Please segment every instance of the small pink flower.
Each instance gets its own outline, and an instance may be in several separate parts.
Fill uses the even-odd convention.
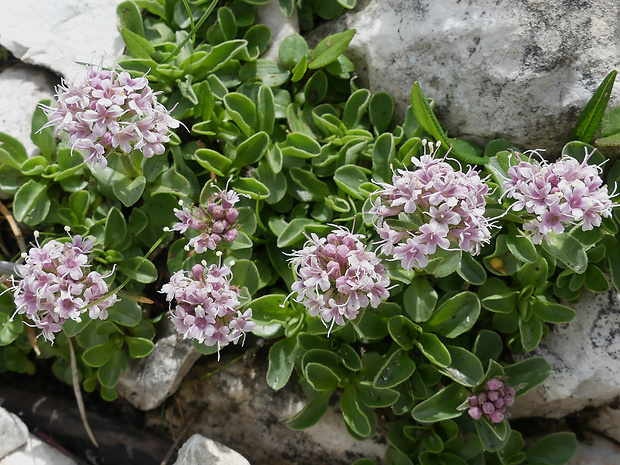
[[[319,316],[325,324],[331,323],[330,331],[334,324],[342,326],[356,317],[360,310],[370,305],[375,308],[385,299],[389,297],[389,286],[390,282],[385,269],[373,251],[368,251],[361,241],[362,235],[353,234],[345,228],[334,229],[326,238],[320,238],[314,233],[309,237],[303,249],[294,252],[291,261],[298,279],[292,286],[292,294],[297,294],[294,300],[303,304],[311,316]]]

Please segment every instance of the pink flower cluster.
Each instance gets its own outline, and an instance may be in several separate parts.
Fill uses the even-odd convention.
[[[133,79],[129,73],[105,70],[98,66],[90,65],[85,78],[81,78],[70,84],[64,83],[56,89],[57,107],[42,106],[50,121],[42,127],[57,126],[57,130],[64,130],[68,132],[72,148],[83,152],[85,161],[92,166],[103,168],[107,166],[106,155],[118,149],[127,154],[134,150],[139,150],[148,158],[165,151],[163,144],[170,140],[168,133],[170,128],[177,128],[180,122],[171,117],[167,109],[157,101],[156,93],[152,91],[145,76]]]
[[[230,342],[236,343],[245,332],[250,331],[256,326],[251,320],[253,310],[249,309],[242,313],[236,309],[240,305],[238,287],[229,285],[232,273],[229,267],[214,265],[208,266],[203,262],[194,266],[189,273],[183,270],[178,271],[171,276],[170,282],[163,286],[160,292],[165,293],[168,301],[176,300],[176,306],[171,311],[171,318],[178,332],[186,338],[193,339],[208,346],[218,345],[218,349],[225,346]]]
[[[486,204],[485,196],[490,189],[471,167],[468,172],[457,171],[444,159],[435,158],[436,153],[425,154],[418,159],[413,156],[411,160],[415,166],[414,170],[400,169],[393,175],[392,184],[380,183],[381,189],[375,192],[374,203],[368,213],[372,216],[375,227],[382,240],[380,252],[401,261],[404,270],[427,267],[429,258],[436,252],[437,247],[449,251],[454,242],[461,250],[478,254],[482,244],[490,240],[489,220],[484,216]]]
[[[360,310],[370,305],[375,308],[385,299],[389,297],[389,280],[384,267],[373,251],[368,251],[360,239],[364,236],[354,234],[342,228],[335,230],[325,238],[320,238],[313,233],[302,249],[294,252],[291,261],[298,279],[292,286],[293,293],[297,293],[295,300],[303,304],[311,316],[320,316],[324,323],[335,323],[341,326],[345,325],[346,321],[354,319]]]
[[[499,423],[503,421],[505,417],[507,408],[514,404],[515,396],[515,392],[514,388],[505,385],[503,381],[495,378],[489,380],[485,385],[486,390],[476,395],[469,396],[469,401],[470,406],[468,413],[474,420],[480,420],[484,414],[492,423]]]
[[[16,273],[21,279],[13,281],[14,300],[17,307],[15,314],[24,314],[31,319],[36,327],[41,329],[43,337],[49,341],[54,341],[55,337],[54,333],[61,331],[63,323],[69,319],[80,322],[82,314],[88,310],[90,318],[106,319],[108,315],[107,309],[119,300],[114,293],[99,302],[109,291],[103,275],[95,271],[89,271],[89,255],[94,245],[92,241],[77,235],[72,237],[71,242],[49,241],[42,246],[36,245],[29,250],[28,255],[24,254],[25,264],[17,266]]]
[[[611,217],[613,204],[600,176],[601,168],[595,165],[589,165],[588,160],[593,152],[588,155],[587,150],[582,163],[567,155],[554,163],[522,161],[508,169],[509,179],[503,182],[504,195],[517,201],[509,207],[516,211],[524,210],[532,215],[524,224],[523,229],[530,232],[533,244],[541,244],[543,239],[548,239],[550,233],[561,234],[567,224],[579,224],[585,232],[601,225],[602,217]]]
[[[234,226],[240,212],[233,206],[240,200],[238,195],[234,190],[218,191],[212,196],[205,207],[200,205],[192,206],[186,206],[181,202],[182,210],[175,209],[174,213],[180,221],[173,225],[172,230],[184,233],[189,229],[199,231],[198,235],[190,239],[188,247],[193,247],[199,254],[207,250],[215,250],[222,241],[231,242],[237,238],[238,232]]]

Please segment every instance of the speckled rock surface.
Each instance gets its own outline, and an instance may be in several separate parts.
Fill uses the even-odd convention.
[[[605,76],[620,65],[620,51],[616,40],[620,23],[620,3],[614,0],[585,0],[577,1],[527,0],[520,2],[501,0],[369,0],[352,12],[317,29],[310,38],[315,42],[332,33],[354,28],[357,32],[347,53],[357,64],[361,80],[373,91],[391,92],[401,117],[409,103],[412,84],[418,80],[427,97],[435,99],[440,121],[453,137],[459,136],[480,143],[499,137],[507,137],[524,149],[536,148],[559,149],[566,140],[582,108]],[[615,91],[611,102],[620,103],[620,94]]]
[[[4,457],[11,452],[25,444],[28,438],[28,428],[18,417],[5,409],[0,407],[0,438],[2,439],[0,442],[0,459]]]
[[[29,435],[25,444],[0,460],[0,465],[78,465],[74,460],[66,456],[53,447],[44,442],[32,434]]]
[[[149,423],[165,425],[177,432],[183,425],[178,419],[191,417],[198,411],[196,419],[191,423],[188,434],[198,433],[234,449],[254,464],[287,465],[349,465],[359,457],[368,457],[380,464],[388,446],[385,436],[387,432],[379,428],[378,437],[360,443],[352,438],[346,430],[343,418],[338,408],[338,396],[334,395],[330,409],[317,425],[302,431],[292,431],[284,423],[305,405],[306,398],[297,387],[297,381],[293,378],[286,387],[279,391],[273,391],[265,382],[267,363],[258,356],[245,362],[241,360],[229,365],[223,370],[198,379],[225,366],[232,356],[224,354],[219,364],[214,355],[194,367],[181,387],[167,405],[162,419],[160,411],[149,413]]]
[[[201,435],[195,434],[186,441],[179,451],[177,460],[174,465],[249,465],[249,462],[242,456],[233,450]]]
[[[163,336],[156,342],[153,352],[146,358],[136,360],[130,359],[128,370],[122,373],[121,377],[116,387],[120,395],[130,402],[133,406],[142,410],[150,410],[160,405],[170,395],[175,392],[182,380],[200,355],[193,347],[191,341],[183,339],[181,335],[172,331],[170,321],[167,325],[168,334]]]
[[[596,414],[588,423],[588,427],[594,431],[596,431],[620,443],[620,399],[617,399],[609,405],[601,407]]]
[[[9,68],[0,73],[0,131],[8,134],[17,139],[24,145],[29,156],[38,153],[38,149],[31,140],[32,118],[38,102],[45,99],[52,99],[54,92],[54,86],[58,80],[50,72],[26,65]]]
[[[576,318],[568,324],[556,325],[550,331],[548,336],[532,354],[542,356],[551,364],[553,371],[548,379],[540,386],[517,400],[512,410],[515,417],[539,416],[559,418],[589,406],[598,406],[608,403],[620,395],[620,338],[616,337],[620,329],[620,295],[614,291],[602,294],[584,293],[582,300],[572,307],[576,310]]]
[[[620,465],[620,446],[604,438],[589,434],[579,442],[578,449],[574,457],[567,465]]]
[[[69,79],[82,67],[75,62],[99,62],[105,55],[114,57],[120,55],[124,48],[124,43],[118,31],[118,22],[115,7],[124,0],[24,0],[17,1],[9,0],[0,0],[0,44],[9,50],[17,58],[26,63],[45,67]]]

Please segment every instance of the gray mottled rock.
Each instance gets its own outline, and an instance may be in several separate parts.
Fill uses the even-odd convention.
[[[116,387],[120,396],[125,397],[134,407],[144,410],[149,410],[158,406],[170,395],[176,391],[184,377],[201,354],[194,349],[191,341],[183,339],[181,335],[175,332],[161,338],[156,342],[153,352],[146,358],[130,361],[128,370],[123,373]],[[169,331],[171,323],[167,322]]]
[[[618,402],[614,402],[609,405],[603,407],[598,411],[596,416],[588,421],[589,428],[602,434],[620,443],[620,407]]]
[[[0,442],[0,459],[4,457],[8,454],[26,443],[28,438],[28,428],[17,416],[0,407],[0,438],[3,438]]]
[[[0,73],[0,131],[6,133],[19,140],[25,147],[28,154],[32,155],[39,150],[31,140],[32,118],[38,102],[45,99],[52,99],[54,93],[55,77],[47,71],[24,65],[9,68]]]
[[[114,57],[122,54],[124,43],[118,31],[116,7],[123,0],[21,0],[17,2],[10,0],[0,0],[0,43],[23,62],[48,68],[70,79],[81,67],[75,62],[99,62],[105,54]]]
[[[533,0],[514,2],[504,0],[370,0],[352,12],[317,29],[310,38],[315,42],[332,33],[352,28],[358,30],[347,53],[358,65],[360,76],[372,91],[386,91],[393,95],[400,116],[409,104],[412,85],[418,80],[427,97],[435,99],[440,120],[452,136],[459,136],[480,143],[499,137],[507,137],[524,148],[558,149],[566,141],[580,111],[605,76],[620,65],[620,51],[616,41],[620,20],[620,4],[614,0],[565,1]],[[617,90],[612,97],[612,102],[620,102]]]
[[[587,435],[586,439],[579,442],[578,449],[574,458],[566,465],[620,465],[620,446],[604,438],[594,435]]]
[[[271,41],[267,49],[261,58],[264,59],[277,61],[281,42],[287,37],[294,33],[299,33],[299,23],[296,9],[290,17],[285,17],[280,8],[278,0],[272,0],[267,4],[256,8],[258,23],[265,24],[270,28],[272,35]]]
[[[617,336],[620,326],[620,296],[615,290],[602,294],[586,293],[578,304],[573,306],[576,312],[576,318],[568,324],[556,325],[550,331],[548,336],[532,354],[544,357],[551,365],[553,370],[549,378],[540,386],[517,400],[511,411],[518,417],[539,416],[558,418],[590,406],[604,405],[620,395],[620,340]]]
[[[179,451],[177,460],[174,465],[249,465],[249,462],[242,456],[233,450],[210,439],[204,437],[198,434],[196,434],[189,438]]]
[[[228,359],[225,352],[221,361],[205,359],[206,364],[197,364],[190,372],[184,384],[175,395],[175,401],[168,404],[162,418],[159,412],[148,413],[148,422],[152,424],[164,424],[170,428],[181,428],[184,423],[178,413],[180,408],[185,418],[196,417],[189,427],[189,434],[200,434],[233,448],[254,464],[285,465],[349,465],[359,457],[368,457],[380,463],[388,446],[385,436],[387,432],[381,422],[378,428],[378,437],[362,442],[357,441],[347,432],[342,415],[338,408],[338,395],[334,395],[332,404],[325,415],[316,426],[300,431],[291,431],[285,422],[304,407],[307,400],[298,387],[294,374],[287,387],[275,392],[266,383],[267,362],[258,356],[245,362],[239,361],[226,366]]]
[[[47,444],[32,434],[28,436],[26,444],[17,449],[0,460],[0,465],[78,465],[75,461],[63,454],[53,447]]]

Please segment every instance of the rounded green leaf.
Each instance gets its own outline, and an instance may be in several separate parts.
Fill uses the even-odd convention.
[[[411,350],[414,346],[414,342],[422,332],[419,326],[414,323],[403,315],[394,315],[388,322],[388,330],[394,341],[405,350]]]
[[[334,180],[340,189],[354,198],[360,200],[364,200],[365,196],[360,192],[359,187],[362,184],[368,181],[368,170],[356,165],[349,164],[339,167],[334,174]]]
[[[469,330],[475,324],[480,312],[480,302],[476,294],[469,291],[465,291],[458,294],[445,301],[433,314],[429,320],[422,324],[425,330],[436,332],[448,338],[453,338]]]
[[[346,49],[356,32],[356,31],[352,29],[350,30],[334,34],[327,37],[320,42],[312,53],[312,58],[308,65],[308,69],[317,69],[327,65],[337,59]]]
[[[139,304],[133,300],[123,299],[108,309],[109,318],[108,316],[109,321],[115,322],[125,326],[135,326],[141,321],[142,315],[142,310]]]
[[[297,339],[294,337],[283,339],[275,343],[271,348],[268,355],[269,365],[267,375],[267,383],[273,390],[278,390],[284,387],[290,378],[293,368],[298,349]]]
[[[266,153],[269,142],[269,137],[266,132],[258,132],[241,143],[237,148],[236,155],[231,164],[231,168],[240,168],[247,165],[251,165],[259,161],[264,155]]]
[[[241,177],[232,183],[231,187],[235,189],[238,193],[247,194],[251,199],[258,200],[267,198],[270,196],[270,192],[268,188],[262,183],[256,179],[252,178],[245,177]]]
[[[154,343],[149,339],[144,338],[140,337],[132,337],[128,336],[124,338],[128,346],[130,356],[136,359],[145,357],[149,355],[152,351],[154,347]]]
[[[219,176],[227,176],[229,170],[231,166],[231,160],[223,155],[211,149],[202,148],[195,151],[195,160],[203,167]]]
[[[110,340],[102,344],[95,345],[87,349],[82,355],[82,360],[88,365],[92,367],[100,367],[104,365],[109,361],[113,354],[115,346]]]
[[[371,382],[362,381],[358,385],[360,400],[369,407],[376,408],[384,408],[392,405],[400,398],[400,393],[396,390],[385,388],[376,388]]]
[[[306,40],[300,34],[291,34],[282,41],[279,50],[279,59],[281,63],[287,66],[292,67],[296,65],[307,54],[309,50]]]
[[[447,346],[451,358],[451,362],[449,366],[442,369],[440,371],[458,383],[470,387],[478,386],[482,381],[484,376],[484,371],[480,360],[472,353],[461,347],[455,346]]]
[[[416,344],[420,350],[430,361],[439,366],[446,367],[450,365],[451,361],[451,357],[448,350],[435,334],[429,333],[424,333],[416,339]]]
[[[114,180],[112,186],[114,194],[127,208],[135,204],[141,197],[145,189],[146,183],[146,178],[143,176],[139,176],[133,180],[126,176],[121,175],[118,179]]]
[[[522,319],[519,322],[519,329],[521,336],[521,341],[525,350],[530,351],[534,350],[539,344],[542,337],[543,329],[541,320],[539,317],[532,315],[527,322]]]
[[[125,370],[127,366],[127,362],[124,354],[119,348],[115,348],[109,352],[111,352],[109,360],[97,370],[97,377],[99,381],[103,386],[111,388],[115,386],[117,383],[123,370]]]
[[[159,275],[154,264],[149,260],[142,257],[132,257],[122,261],[117,267],[117,270],[121,273],[140,283],[150,283],[155,281]]]
[[[246,287],[252,296],[258,289],[259,283],[259,274],[256,265],[251,260],[243,259],[235,262],[231,269],[233,276],[231,283],[239,287]]]
[[[128,226],[124,216],[117,207],[112,207],[109,212],[105,223],[104,236],[104,243],[106,248],[123,250],[129,245],[126,240],[128,232]]]
[[[363,437],[367,437],[370,436],[372,430],[371,423],[371,419],[366,415],[366,411],[360,403],[359,399],[352,386],[347,386],[342,395],[340,401],[340,406],[346,423],[354,432]]]
[[[522,361],[505,367],[504,371],[508,379],[507,384],[516,388],[518,396],[522,395],[541,384],[548,378],[552,371],[552,369],[548,362],[543,357],[531,357]]]
[[[404,308],[408,315],[416,322],[420,322],[427,321],[432,314],[438,299],[438,294],[429,282],[427,276],[417,276],[412,279],[410,284],[405,291],[403,298]]]
[[[578,443],[574,433],[564,432],[550,434],[540,439],[532,446],[526,450],[527,459],[532,462],[539,462],[550,465],[560,465],[565,464],[570,461],[577,451]]]
[[[557,303],[535,300],[532,304],[532,309],[534,314],[543,321],[550,323],[567,323],[573,320],[576,315],[574,310],[566,306]]]
[[[307,364],[305,367],[305,372],[308,381],[313,388],[319,391],[333,391],[338,385],[339,378],[330,368],[319,363],[312,362]]]
[[[390,94],[383,92],[378,92],[372,96],[369,105],[369,118],[371,123],[378,133],[383,133],[389,125],[392,119],[394,112],[394,101]]]
[[[33,226],[41,222],[46,217],[50,207],[51,202],[47,194],[47,186],[34,180],[30,180],[19,188],[15,195],[13,205],[13,215],[16,221],[25,223],[29,225]]]
[[[458,417],[463,413],[458,407],[463,403],[470,393],[468,389],[456,382],[445,387],[428,399],[417,405],[412,411],[413,418],[417,421],[430,423]]]
[[[585,272],[588,264],[588,260],[586,252],[582,244],[575,238],[568,234],[564,234],[558,235],[551,233],[547,236],[547,240],[543,241],[542,246],[548,253],[559,260],[574,272],[580,274]]]
[[[378,388],[391,388],[407,380],[415,370],[415,362],[410,358],[405,350],[399,349],[391,355],[379,371],[373,381],[373,385]]]
[[[323,391],[311,399],[300,412],[287,421],[287,426],[291,429],[296,431],[308,428],[315,425],[327,411],[329,404],[329,400],[332,394],[330,391]]]
[[[483,266],[473,257],[468,253],[463,253],[459,265],[456,271],[460,277],[471,284],[478,285],[482,285],[487,279],[487,275]]]
[[[286,140],[279,144],[283,155],[301,158],[313,158],[319,155],[321,151],[321,146],[315,140],[304,134],[300,133],[292,133],[287,135]]]
[[[224,103],[231,117],[245,135],[248,136],[253,132],[256,122],[256,108],[253,102],[242,93],[228,93],[224,98]]]

